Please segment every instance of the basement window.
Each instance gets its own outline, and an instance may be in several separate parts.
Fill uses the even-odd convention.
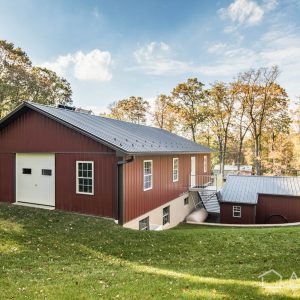
[[[147,217],[139,221],[139,230],[149,230],[149,217]]]
[[[237,218],[241,218],[241,206],[233,206],[233,217]]]
[[[50,169],[42,169],[42,175],[47,176],[52,176],[52,170]]]
[[[153,176],[152,171],[153,173],[153,168],[152,164],[153,164],[152,160],[145,160],[144,163],[144,191],[152,189],[153,185]]]
[[[163,225],[164,225],[170,222],[170,206],[166,206],[168,207],[163,208]]]
[[[23,168],[22,170],[22,174],[24,174],[31,175],[32,173],[32,169],[30,168]]]
[[[82,194],[93,195],[94,193],[94,162],[92,161],[77,161],[76,164],[76,193],[78,194]]]
[[[184,199],[184,205],[188,205],[189,203],[189,198],[187,197],[185,198]]]
[[[177,182],[179,179],[179,159],[177,158],[173,158],[173,182]]]

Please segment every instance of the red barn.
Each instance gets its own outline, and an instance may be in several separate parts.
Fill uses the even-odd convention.
[[[217,194],[220,205],[220,222],[230,224],[250,224],[285,223],[300,222],[300,177],[266,176],[247,176],[229,175],[225,185],[221,191]]]
[[[148,229],[160,226],[167,228],[175,225],[182,221],[193,208],[188,196],[190,182],[189,178],[210,173],[210,149],[161,129],[100,117],[77,111],[72,108],[62,106],[58,108],[25,102],[0,122],[0,201],[43,208],[56,209],[110,217],[127,227],[138,229]]]

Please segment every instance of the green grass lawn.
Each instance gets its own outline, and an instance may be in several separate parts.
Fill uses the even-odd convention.
[[[67,213],[11,206],[0,204],[0,299],[159,299],[300,299],[300,290],[295,287],[299,280],[293,281],[293,286],[287,281],[261,285],[258,275],[272,268],[281,273],[286,280],[294,270],[300,276],[300,227],[255,229],[235,228],[213,228],[182,225],[172,230],[157,232],[139,232],[122,228],[108,220]]]

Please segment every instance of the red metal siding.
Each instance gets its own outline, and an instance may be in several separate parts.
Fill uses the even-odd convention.
[[[258,198],[256,219],[256,223],[260,224],[269,223],[285,223],[284,219],[280,217],[275,217],[270,220],[269,219],[272,215],[276,215],[283,216],[289,222],[300,222],[300,197],[294,196],[295,197],[290,196],[268,195],[259,195]]]
[[[56,154],[56,209],[74,211],[89,214],[117,217],[116,194],[117,160],[115,156],[111,155],[103,155],[84,153],[86,154]],[[76,161],[81,161],[79,160],[94,161],[94,195],[88,195],[76,194]],[[66,177],[66,169],[68,175]]]
[[[0,153],[0,202],[14,202],[14,178],[15,174],[14,169],[14,154],[6,154]]]
[[[0,131],[0,153],[12,152],[16,153],[21,152],[51,152],[55,153],[60,152],[109,152],[114,153],[114,151],[107,147],[51,119],[35,111],[30,110],[20,116],[14,121]]]
[[[224,224],[255,224],[255,218],[256,206],[254,205],[237,204],[227,203],[220,203],[220,222]],[[241,218],[239,218],[233,217],[233,206],[241,206]]]
[[[14,153],[40,153],[44,152],[49,153],[56,153],[56,208],[61,209],[111,217],[115,217],[116,213],[116,170],[117,164],[115,151],[43,115],[31,110],[30,109],[2,130],[0,132],[0,176],[6,176],[5,183],[0,183],[0,201],[5,201],[14,202],[14,187],[15,183],[14,158]],[[95,195],[91,196],[76,194],[76,160],[82,160],[86,159],[94,161],[95,175],[95,184],[94,182]]]
[[[125,165],[124,172],[124,182],[125,186],[124,197],[124,222],[127,222],[176,198],[183,193],[188,191],[189,183],[189,178],[191,170],[191,156],[196,156],[196,174],[199,175],[203,174],[203,155],[173,155],[171,156],[148,156],[138,157],[132,162]],[[143,160],[153,160],[153,189],[145,191],[143,189]],[[173,182],[172,176],[173,166],[173,158],[179,157],[179,182]],[[208,158],[208,175],[210,172],[210,163],[209,154],[207,154]]]

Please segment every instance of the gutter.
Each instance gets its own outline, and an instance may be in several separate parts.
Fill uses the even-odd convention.
[[[128,159],[124,159],[117,162],[117,205],[118,219],[118,223],[119,225],[123,225],[124,223],[124,166],[125,164],[133,162],[135,158],[135,156],[132,156]]]

